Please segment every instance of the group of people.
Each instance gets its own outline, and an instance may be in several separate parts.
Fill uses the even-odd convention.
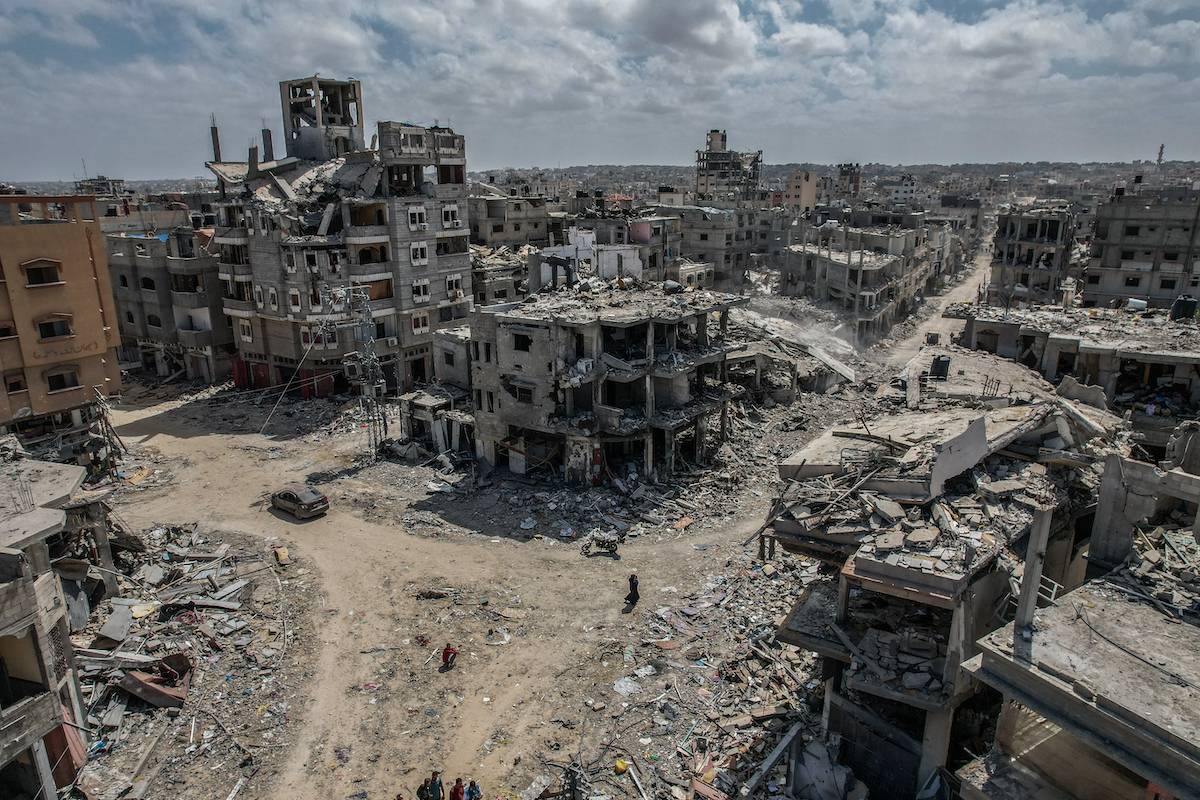
[[[426,778],[417,790],[416,795],[417,800],[482,800],[482,791],[476,782],[472,780],[465,786],[461,778],[457,778],[450,790],[448,798],[439,772],[434,771],[429,778]],[[402,794],[397,794],[395,800],[403,800]]]

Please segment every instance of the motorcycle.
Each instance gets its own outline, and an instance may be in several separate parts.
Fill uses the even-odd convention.
[[[581,546],[581,554],[586,557],[591,555],[593,551],[610,555],[616,555],[620,543],[625,537],[610,533],[594,532],[585,538]]]

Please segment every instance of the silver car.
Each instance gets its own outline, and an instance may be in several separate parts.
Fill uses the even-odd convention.
[[[271,507],[283,511],[299,519],[310,519],[321,515],[327,512],[330,504],[328,498],[311,487],[304,485],[290,485],[272,494],[270,499]]]

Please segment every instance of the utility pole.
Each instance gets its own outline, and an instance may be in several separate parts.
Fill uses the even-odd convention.
[[[323,286],[324,302],[328,302],[331,308],[334,301],[348,305],[353,320],[345,325],[353,330],[361,382],[360,407],[367,422],[368,454],[374,457],[382,443],[388,437],[388,427],[385,404],[381,402],[387,389],[381,363],[375,348],[375,324],[371,313],[369,292],[364,287],[351,284],[345,287],[331,290]]]

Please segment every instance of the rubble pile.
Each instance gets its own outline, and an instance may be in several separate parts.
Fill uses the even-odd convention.
[[[1192,521],[1177,511],[1172,513],[1171,521],[1163,525],[1147,526],[1135,531],[1133,547],[1124,564],[1106,575],[1100,582],[1126,595],[1149,602],[1169,617],[1200,625],[1200,546],[1193,534]]]
[[[617,757],[637,771],[642,797],[671,795],[678,800],[699,796],[735,795],[747,783],[775,790],[783,781],[782,745],[794,738],[812,743],[819,734],[821,687],[817,658],[775,641],[774,632],[798,587],[817,579],[820,568],[816,562],[786,555],[759,565],[740,553],[718,574],[708,575],[700,589],[675,601],[672,586],[662,589],[665,600],[644,615],[643,625],[633,631],[634,641],[623,648],[621,673],[605,695],[585,697],[584,705],[604,721],[575,766],[594,791],[608,791],[599,782]]]
[[[202,535],[195,525],[156,526],[140,534],[141,551],[123,550],[118,558],[120,594],[106,598],[88,626],[72,636],[78,673],[94,739],[76,787],[90,800],[122,797],[183,797],[180,787],[208,787],[195,797],[227,794],[234,785],[268,777],[279,754],[294,741],[293,713],[302,695],[301,672],[312,654],[308,636],[316,587],[306,568],[298,566],[285,547],[265,545],[234,534]]]

